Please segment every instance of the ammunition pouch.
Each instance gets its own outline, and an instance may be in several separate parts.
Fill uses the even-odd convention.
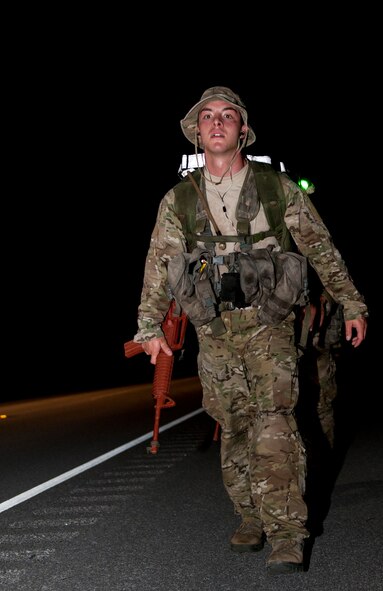
[[[181,307],[192,323],[197,327],[201,326],[213,320],[217,315],[217,302],[212,285],[213,273],[212,267],[209,263],[210,256],[207,250],[197,247],[190,253],[182,253],[174,257],[168,264],[168,283],[175,300]]]
[[[199,327],[209,323],[214,319],[215,333],[220,335],[224,329],[218,311],[251,306],[258,308],[257,318],[261,324],[276,326],[292,312],[295,306],[307,304],[307,261],[305,257],[291,252],[281,252],[266,248],[254,249],[246,252],[230,253],[230,271],[222,275],[219,291],[214,282],[214,264],[222,264],[221,257],[212,257],[208,250],[197,247],[190,253],[182,253],[173,258],[168,264],[168,283],[173,296],[194,326]]]
[[[261,248],[238,254],[238,263],[241,288],[244,294],[245,302],[259,308],[258,317],[261,323],[271,326],[276,326],[290,314],[296,305],[305,305],[307,301],[307,258],[292,252],[281,252],[265,248]]]

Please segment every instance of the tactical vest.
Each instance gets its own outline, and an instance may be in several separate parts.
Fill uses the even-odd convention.
[[[175,210],[182,224],[187,243],[188,253],[195,248],[197,241],[201,241],[201,234],[207,247],[214,247],[214,242],[239,242],[242,251],[250,251],[253,244],[269,236],[275,236],[283,252],[296,250],[284,220],[286,201],[279,174],[267,163],[255,161],[249,161],[249,167],[239,198],[236,210],[237,228],[237,235],[231,236],[212,236],[209,220],[195,189],[191,181],[187,176],[174,187],[175,197]],[[250,223],[255,217],[258,212],[257,199],[262,203],[270,230],[265,231],[250,235]],[[200,187],[201,179],[201,172],[197,169],[192,174],[196,182]]]
[[[307,262],[305,257],[295,254],[297,250],[284,221],[286,200],[279,174],[267,163],[250,160],[248,171],[236,206],[237,236],[212,235],[209,219],[195,187],[190,178],[186,177],[174,187],[175,199],[175,211],[181,222],[187,243],[188,254],[182,253],[170,262],[168,268],[169,285],[176,299],[197,327],[209,321],[217,322],[219,311],[243,306],[243,301],[237,303],[237,287],[239,282],[241,296],[245,296],[245,305],[249,304],[258,306],[258,318],[265,324],[275,326],[285,318],[295,306],[307,305]],[[214,256],[214,246],[216,242],[240,242],[241,253],[229,253],[228,258],[235,256],[238,266],[234,273],[224,273],[220,285],[202,273],[201,256],[202,250],[197,248],[197,242],[205,242],[206,254],[210,253],[213,264],[223,264],[218,262],[221,257]],[[250,234],[250,224],[259,212],[260,202],[263,206],[270,230]],[[282,252],[272,252],[268,249],[252,249],[252,245],[270,236],[275,236]],[[191,174],[203,193],[205,188],[201,172],[197,169]],[[226,289],[224,279],[235,280],[235,285]],[[218,325],[212,332],[221,335],[222,326]],[[191,266],[191,255],[197,266]],[[213,290],[207,288],[211,282]],[[225,297],[229,291],[231,297]]]

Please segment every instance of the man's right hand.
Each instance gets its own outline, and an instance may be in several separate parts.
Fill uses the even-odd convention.
[[[158,337],[148,341],[142,343],[142,349],[146,354],[151,356],[150,362],[155,365],[157,361],[157,357],[161,350],[168,355],[172,357],[173,353],[166,340],[165,337]]]

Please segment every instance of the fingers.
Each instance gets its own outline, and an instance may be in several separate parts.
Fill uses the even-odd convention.
[[[362,343],[366,336],[367,326],[366,318],[362,317],[355,320],[350,320],[345,322],[345,336],[347,341],[351,341],[352,346],[356,348]],[[354,337],[353,335],[353,330],[357,331]]]
[[[163,352],[169,356],[171,356],[173,355],[173,351],[172,350],[164,339],[160,344],[161,344],[161,348]]]
[[[351,342],[354,348],[358,347],[361,344],[364,339],[362,337],[358,336],[357,336],[353,338],[352,338]]]
[[[143,349],[146,355],[150,356],[150,364],[156,365],[157,360],[158,356],[161,351],[170,356],[174,355],[173,354],[172,350],[166,342],[165,338],[161,337],[162,338],[156,338],[150,341],[143,343]]]

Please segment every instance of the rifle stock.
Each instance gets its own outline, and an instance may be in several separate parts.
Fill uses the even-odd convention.
[[[153,437],[150,448],[146,448],[148,452],[154,454],[158,453],[159,443],[158,439],[159,429],[160,415],[162,408],[167,408],[175,406],[175,401],[169,397],[169,393],[172,373],[174,362],[174,356],[170,356],[166,354],[161,350],[157,358],[154,374],[152,390],[152,394],[155,401],[155,415],[153,433]],[[162,329],[167,342],[172,351],[180,350],[183,346],[187,324],[187,315],[181,310],[179,315],[174,314],[176,303],[172,300],[162,325]],[[142,344],[134,342],[132,339],[124,344],[125,357],[132,357],[143,352]]]

